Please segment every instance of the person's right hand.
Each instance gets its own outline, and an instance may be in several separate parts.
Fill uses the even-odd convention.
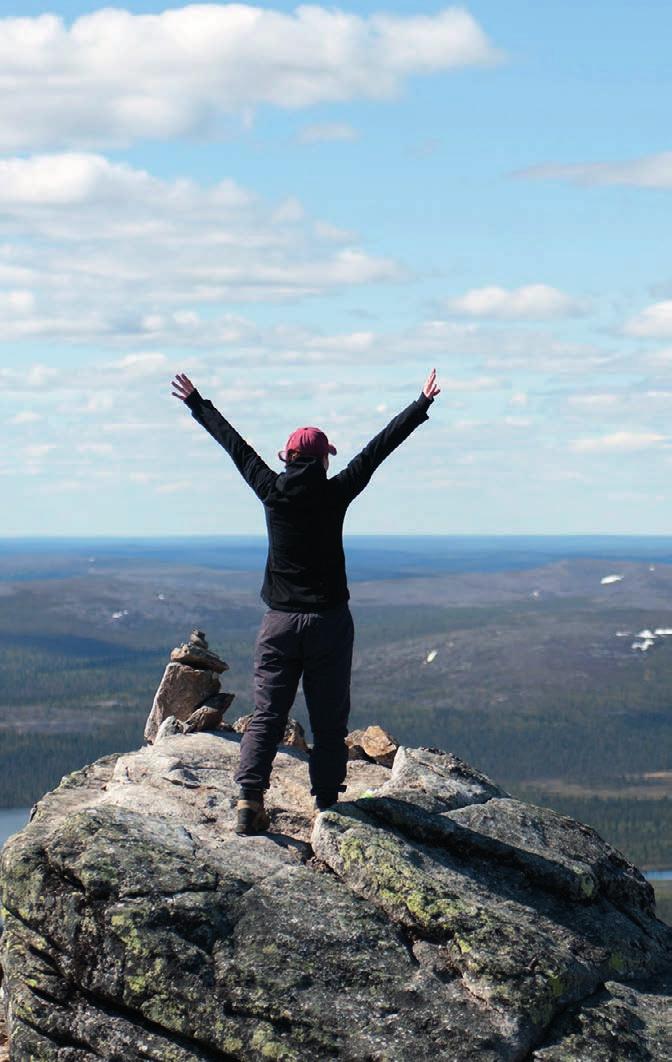
[[[436,374],[436,370],[435,368],[431,370],[423,388],[423,392],[428,399],[433,399],[435,395],[439,394],[441,389],[435,384]]]
[[[182,373],[177,373],[171,384],[173,388],[172,394],[184,402],[196,388],[186,375]]]

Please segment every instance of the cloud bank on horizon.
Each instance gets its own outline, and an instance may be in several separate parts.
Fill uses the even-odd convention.
[[[418,392],[432,364],[444,382],[428,424],[382,467],[348,519],[350,532],[665,532],[672,522],[667,476],[670,466],[672,286],[666,255],[672,152],[659,139],[660,86],[632,73],[664,52],[663,34],[641,27],[625,4],[613,10],[611,52],[594,71],[612,91],[608,107],[580,72],[582,47],[589,56],[600,28],[598,13],[588,16],[581,43],[559,38],[552,14],[485,1],[475,14],[464,8],[385,10],[211,4],[160,6],[141,0],[122,9],[57,10],[0,20],[3,105],[0,115],[0,409],[7,441],[0,458],[8,515],[4,534],[140,534],[262,531],[259,508],[219,449],[168,393],[173,372],[186,370],[269,462],[296,423],[323,423],[344,462]],[[633,128],[618,116],[626,102],[652,119]]]

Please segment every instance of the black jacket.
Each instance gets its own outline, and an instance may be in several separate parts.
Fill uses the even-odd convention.
[[[342,535],[344,517],[349,504],[367,485],[376,467],[427,418],[430,401],[423,393],[387,424],[341,472],[329,479],[321,459],[307,456],[295,458],[281,474],[273,471],[208,400],[195,391],[186,400],[194,418],[226,449],[239,471],[264,505],[269,545],[261,597],[270,608],[292,612],[319,612],[338,606],[349,599]]]

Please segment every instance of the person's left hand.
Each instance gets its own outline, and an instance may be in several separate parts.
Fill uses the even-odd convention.
[[[173,396],[185,401],[196,389],[188,377],[183,373],[177,373],[171,384],[173,388],[172,392]]]
[[[436,384],[436,370],[434,367],[428,376],[422,391],[428,399],[433,399],[435,395],[439,394],[441,389]]]

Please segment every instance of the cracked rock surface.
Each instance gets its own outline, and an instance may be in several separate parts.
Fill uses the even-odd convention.
[[[357,759],[348,764],[348,790],[339,806],[314,818],[304,752],[279,751],[268,796],[272,832],[262,837],[238,837],[233,831],[238,737],[224,732],[168,736],[131,754],[106,757],[67,778],[40,801],[28,826],[5,845],[1,867],[4,928],[0,951],[11,1058],[61,1062],[233,1060],[408,1062],[425,1059],[629,1062],[633,1059],[672,1059],[672,930],[656,919],[652,890],[637,870],[589,828],[548,810],[521,803],[467,764],[440,750],[400,748],[391,769]]]

